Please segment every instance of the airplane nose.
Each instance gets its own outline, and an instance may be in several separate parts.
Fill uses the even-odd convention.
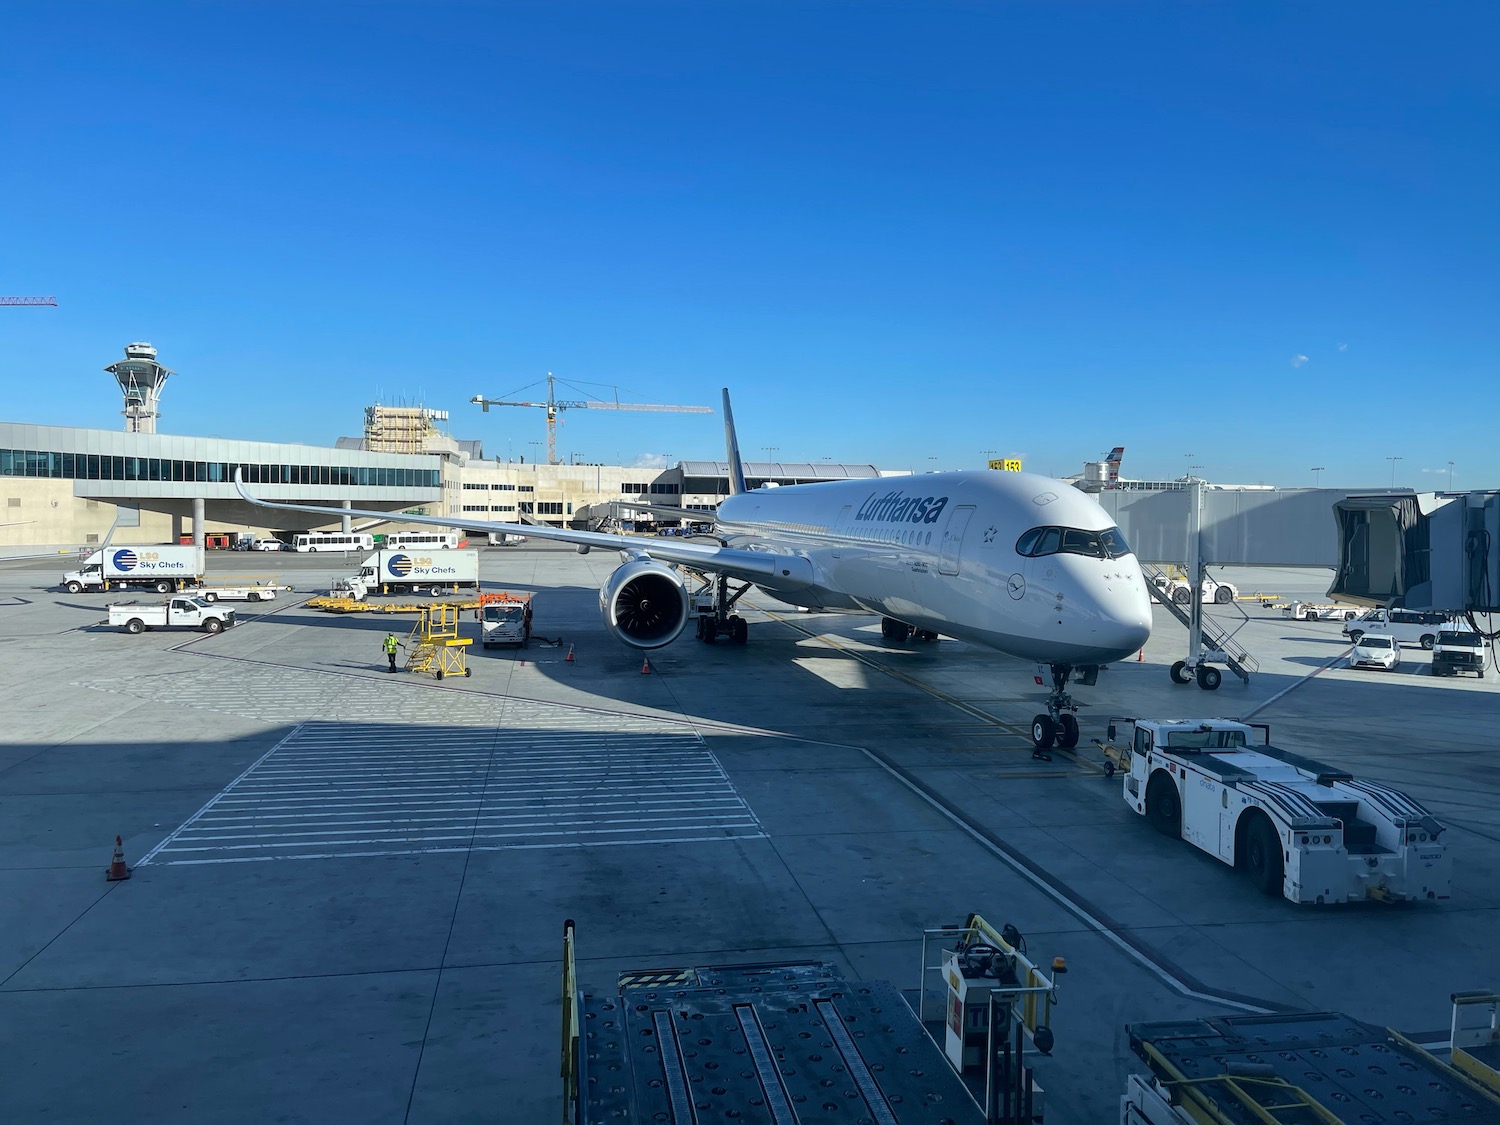
[[[1151,630],[1148,623],[1136,621],[1121,621],[1116,624],[1114,631],[1118,640],[1118,648],[1127,653],[1137,652],[1143,648],[1150,635]]]

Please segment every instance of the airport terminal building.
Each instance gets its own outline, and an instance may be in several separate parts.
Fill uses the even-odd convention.
[[[204,541],[204,536],[287,537],[295,531],[368,529],[377,533],[401,529],[400,513],[452,515],[454,526],[493,521],[583,527],[681,523],[683,518],[649,511],[649,505],[711,512],[729,492],[725,462],[686,462],[659,468],[589,465],[551,465],[488,461],[462,449],[407,453],[254,441],[6,423],[0,423],[0,550],[85,547],[106,540],[124,545]],[[752,463],[746,466],[751,483],[789,484],[884,475],[871,465]],[[328,517],[262,509],[241,501],[232,482],[236,469],[256,494],[273,500],[329,506]],[[367,518],[342,516],[344,506],[392,512],[392,519],[376,526]]]
[[[404,529],[401,514],[451,516],[456,529],[491,522],[647,529],[691,520],[685,510],[711,512],[729,492],[727,463],[691,461],[649,468],[595,464],[543,464],[485,459],[481,442],[457,440],[437,427],[449,414],[420,406],[367,405],[362,436],[339,438],[332,447],[156,433],[161,394],[174,372],[159,362],[155,346],[137,341],[125,346],[125,357],[106,367],[123,393],[124,431],[0,422],[0,553],[88,547],[106,541],[124,545],[183,543],[217,546],[245,538],[290,538],[302,531],[368,531],[376,535]],[[889,475],[870,465],[748,463],[749,484],[791,484]],[[328,515],[271,511],[242,501],[233,483],[236,471],[258,497],[328,507]],[[392,513],[385,521],[343,514],[349,507]]]

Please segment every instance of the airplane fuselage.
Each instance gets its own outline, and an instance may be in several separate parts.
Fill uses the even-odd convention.
[[[1106,512],[1086,494],[1051,478],[1022,473],[979,471],[919,475],[760,489],[728,497],[718,508],[718,532],[729,547],[805,556],[813,568],[811,584],[757,583],[780,599],[810,608],[870,612],[1031,660],[1079,665],[1106,663],[1135,653],[1150,633],[1150,597],[1136,557],[1128,551]],[[1028,531],[1058,528],[1057,544],[1045,531],[1023,543]]]

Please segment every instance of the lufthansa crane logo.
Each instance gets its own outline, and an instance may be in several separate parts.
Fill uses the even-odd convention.
[[[1023,597],[1025,590],[1025,580],[1023,575],[1019,573],[1015,573],[1010,576],[1007,586],[1010,597],[1014,600],[1019,600]]]
[[[113,557],[113,562],[116,569],[127,572],[135,569],[138,564],[138,557],[134,551],[126,549],[117,551]]]
[[[411,557],[403,554],[399,554],[392,557],[388,563],[389,570],[398,577],[405,577],[411,572],[413,564]]]

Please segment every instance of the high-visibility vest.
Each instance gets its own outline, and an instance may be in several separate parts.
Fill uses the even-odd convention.
[[[383,643],[383,649],[386,654],[393,654],[397,652],[398,643],[394,636],[388,636]]]

